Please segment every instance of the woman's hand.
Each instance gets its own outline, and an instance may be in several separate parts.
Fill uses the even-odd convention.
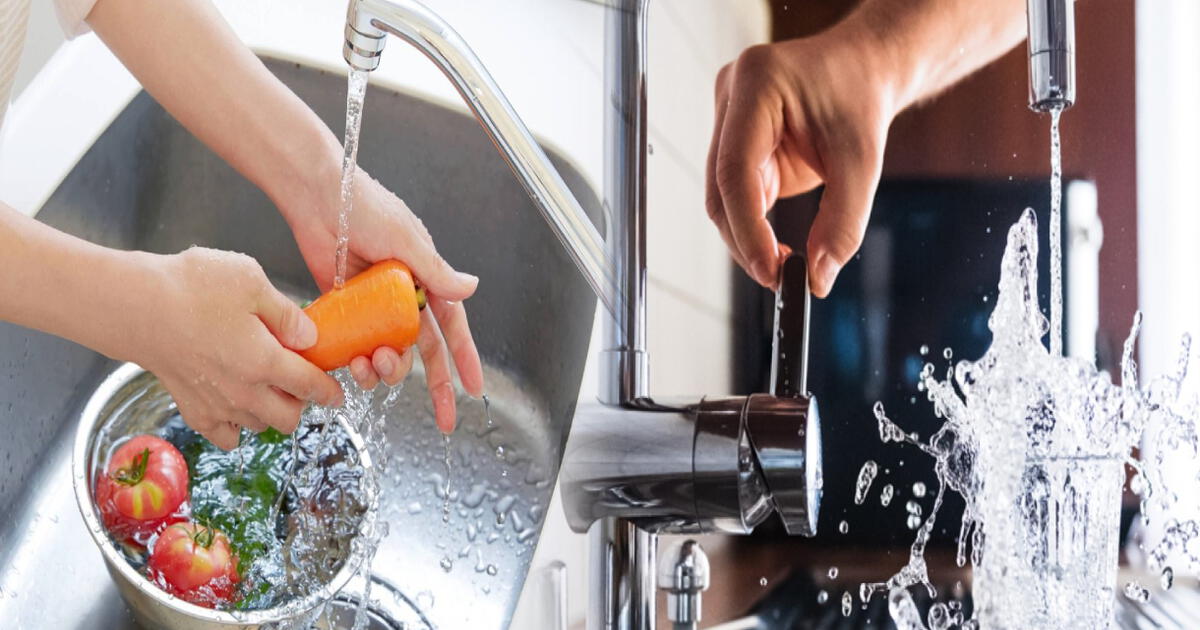
[[[143,276],[149,284],[138,292],[142,299],[149,295],[154,302],[131,310],[131,316],[146,318],[130,329],[136,333],[126,343],[132,359],[155,374],[170,393],[186,423],[221,448],[230,449],[238,445],[240,426],[259,431],[271,427],[289,434],[295,429],[306,402],[337,406],[342,403],[342,391],[337,381],[292,351],[311,347],[317,340],[316,326],[295,303],[274,288],[257,262],[245,255],[194,247],[176,255],[150,257]]]
[[[428,307],[422,311],[417,347],[425,367],[427,386],[433,403],[438,427],[445,432],[453,431],[456,423],[456,407],[451,368],[451,359],[466,393],[478,397],[483,393],[482,367],[462,302],[474,293],[478,280],[475,276],[455,271],[438,253],[425,226],[401,200],[359,168],[354,184],[354,207],[351,215],[347,278],[351,277],[379,260],[396,259],[406,263],[426,291]],[[310,212],[283,212],[292,228],[301,251],[320,289],[325,292],[333,286],[340,200],[338,186],[327,186],[331,193]],[[374,388],[380,380],[391,386],[403,380],[412,367],[412,352],[382,346],[369,357],[357,357],[350,364],[351,373],[364,389]]]

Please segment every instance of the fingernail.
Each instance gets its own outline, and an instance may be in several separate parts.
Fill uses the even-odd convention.
[[[395,370],[395,362],[389,354],[383,353],[379,353],[383,355],[378,360],[378,367],[381,377],[387,379],[391,377]]]
[[[469,285],[472,291],[478,286],[479,278],[476,276],[462,272],[456,272],[456,278],[458,282],[464,285]]]
[[[318,331],[314,322],[306,315],[301,315],[297,332],[296,345],[299,350],[307,349],[316,344],[318,337]]]
[[[819,253],[815,265],[814,275],[815,282],[813,283],[814,293],[820,297],[828,295],[840,271],[841,267],[832,256],[825,253]]]

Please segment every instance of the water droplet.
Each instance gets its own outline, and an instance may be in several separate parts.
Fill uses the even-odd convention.
[[[894,494],[894,489],[892,484],[886,484],[881,491],[880,500],[882,507],[887,507],[889,506]]]
[[[836,579],[839,573],[838,567],[834,566],[829,568],[827,574],[830,579]]]
[[[829,596],[828,592],[822,589],[818,592],[817,599],[818,604],[825,604],[828,600]]]
[[[919,349],[919,352],[921,356],[927,356],[930,350],[928,345],[927,345],[922,344]]]
[[[842,534],[847,534],[849,530],[849,526],[847,521],[843,520],[838,524],[838,531]]]
[[[1160,579],[1161,588],[1165,591],[1169,590],[1173,587],[1174,575],[1173,570],[1170,566],[1163,569]]]
[[[759,578],[759,583],[760,587],[766,587],[768,584],[768,579],[764,576]]]
[[[848,617],[851,615],[853,602],[853,597],[849,591],[844,591],[841,600],[841,611],[843,617]]]
[[[926,496],[926,485],[922,482],[918,481],[913,484],[912,489],[913,495],[918,498],[922,498]]]
[[[869,460],[864,463],[859,472],[856,483],[854,501],[856,505],[862,505],[877,474],[878,468],[876,462]]]
[[[453,562],[448,555],[441,558],[440,564],[441,568],[447,573],[451,571],[453,567]]]
[[[1136,602],[1143,603],[1149,602],[1150,594],[1148,590],[1135,581],[1131,581],[1125,584],[1123,591],[1125,596],[1129,599]]]

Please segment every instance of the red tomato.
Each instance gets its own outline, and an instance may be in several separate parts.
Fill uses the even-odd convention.
[[[171,594],[195,604],[210,608],[231,601],[235,593],[238,576],[236,568],[238,558],[232,553],[227,537],[216,529],[187,522],[170,525],[159,536],[154,544],[149,561],[150,578]]]
[[[123,540],[133,540],[143,545],[152,534],[166,524],[182,520],[181,508],[188,496],[188,467],[182,455],[171,443],[152,435],[142,435],[133,438],[118,448],[111,458],[104,474],[97,479],[96,500],[104,522],[112,535]]]

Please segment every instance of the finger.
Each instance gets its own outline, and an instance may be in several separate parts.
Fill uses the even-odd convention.
[[[233,414],[230,421],[237,426],[246,428],[259,434],[269,428],[268,425],[252,413],[248,411],[240,411]]]
[[[221,421],[216,423],[210,428],[201,432],[201,435],[223,450],[228,451],[235,449],[239,446],[240,430],[233,423]]]
[[[479,279],[475,276],[457,271],[438,253],[428,232],[424,225],[401,200],[397,199],[402,208],[403,215],[407,220],[399,224],[400,228],[397,240],[404,254],[403,260],[428,291],[455,300],[465,300],[475,292]]]
[[[774,232],[766,218],[766,212],[774,200],[768,198],[767,173],[782,130],[782,105],[768,92],[739,85],[735,75],[731,89],[731,96],[722,129],[715,170],[717,183],[732,235],[744,262],[757,282],[768,287],[775,285],[778,263],[777,242]]]
[[[300,307],[268,283],[260,293],[257,306],[257,315],[282,345],[290,349],[300,351],[311,347],[317,342],[318,332],[316,326]]]
[[[291,434],[299,424],[301,414],[306,403],[290,395],[271,387],[262,387],[250,406],[248,410],[254,416],[263,423],[285,434]]]
[[[325,406],[339,406],[343,403],[344,397],[340,384],[331,376],[293,352],[280,350],[276,352],[264,384],[272,385],[300,400],[313,402]]]
[[[381,380],[389,387],[393,387],[405,379],[411,366],[411,357],[407,362],[402,360],[401,354],[392,348],[384,346],[376,349],[372,356],[371,362],[374,369],[378,374]]]
[[[433,404],[438,428],[444,433],[452,433],[456,424],[456,407],[449,363],[449,355],[436,320],[430,308],[421,312],[422,321],[417,343],[425,369],[428,390]]]
[[[716,84],[714,127],[706,162],[706,208],[709,218],[716,226],[729,252],[738,265],[750,273],[750,269],[745,265],[731,231],[716,178],[716,168],[721,136],[729,98],[728,87],[728,77],[731,66],[727,65],[718,73]]]
[[[468,323],[466,312],[462,302],[450,302],[439,297],[430,295],[428,299],[428,305],[432,310],[450,353],[461,384],[468,394],[476,398],[482,396],[484,387],[481,360]]]
[[[827,180],[818,211],[811,228],[807,246],[811,290],[816,297],[827,297],[841,269],[858,250],[863,240],[882,167],[882,149],[869,141],[847,143],[835,152],[829,152]]]
[[[365,391],[373,391],[380,381],[378,374],[373,367],[370,359],[364,356],[358,356],[353,359],[349,365],[351,374],[360,387]]]

